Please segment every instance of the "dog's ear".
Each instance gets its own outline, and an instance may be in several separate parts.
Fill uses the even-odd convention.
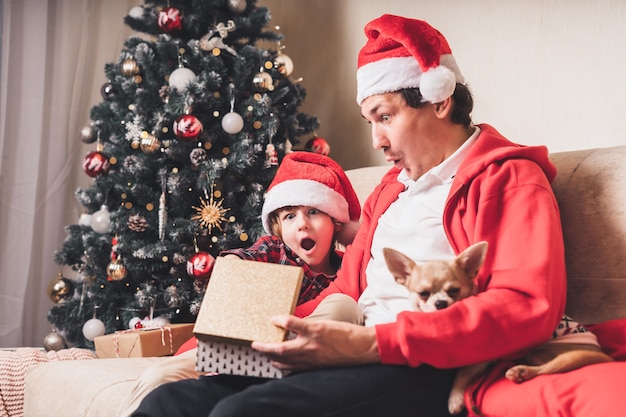
[[[407,256],[396,250],[389,248],[383,248],[383,253],[388,268],[398,283],[402,285],[405,285],[415,265],[415,262]]]
[[[485,241],[481,241],[470,246],[458,255],[456,259],[457,263],[470,279],[475,278],[480,268],[483,264],[485,259],[488,247],[488,243]]]

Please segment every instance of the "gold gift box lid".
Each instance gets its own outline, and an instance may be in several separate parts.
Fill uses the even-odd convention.
[[[284,340],[285,330],[272,324],[271,317],[275,315],[294,313],[303,277],[303,271],[301,267],[238,259],[227,257],[217,257],[194,328],[194,334],[200,339],[210,338],[214,340],[248,344],[252,341],[277,342]]]

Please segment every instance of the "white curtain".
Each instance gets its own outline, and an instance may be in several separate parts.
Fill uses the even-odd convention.
[[[52,305],[47,293],[47,287],[60,271],[69,276],[72,271],[62,270],[54,261],[54,254],[65,238],[64,225],[76,223],[81,210],[74,197],[75,189],[88,180],[80,168],[87,146],[80,141],[80,131],[89,121],[89,108],[101,99],[99,90],[104,81],[104,62],[115,61],[129,32],[123,24],[123,18],[133,5],[142,4],[137,0],[1,0],[2,4],[2,36],[0,68],[0,347],[41,346],[44,338],[52,329],[45,316]]]

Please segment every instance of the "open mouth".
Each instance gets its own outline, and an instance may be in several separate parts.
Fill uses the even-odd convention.
[[[303,249],[308,251],[308,250],[312,249],[315,245],[315,241],[309,238],[306,238],[301,241],[301,246]]]

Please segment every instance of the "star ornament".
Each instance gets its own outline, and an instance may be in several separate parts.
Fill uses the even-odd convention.
[[[222,231],[221,223],[229,220],[223,216],[230,210],[227,208],[222,207],[223,200],[215,202],[212,194],[208,202],[201,197],[200,198],[200,206],[191,206],[198,212],[191,219],[199,221],[201,227],[207,228],[210,233],[214,227]]]

